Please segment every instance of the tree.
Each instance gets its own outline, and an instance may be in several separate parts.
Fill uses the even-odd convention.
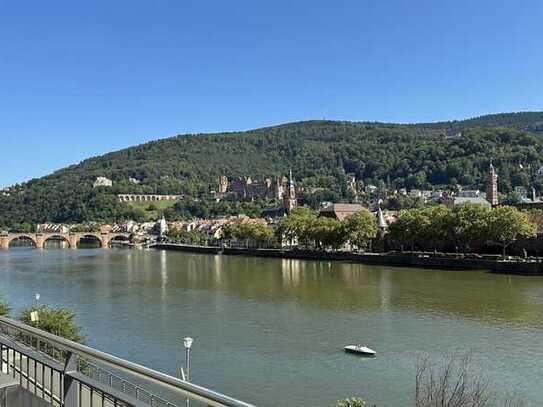
[[[420,235],[425,241],[427,246],[435,250],[440,246],[446,245],[450,239],[450,232],[451,210],[441,204],[437,206],[430,207],[423,209],[423,215],[428,219],[424,223],[424,229],[420,231]]]
[[[274,238],[274,232],[272,228],[265,223],[257,221],[242,221],[240,222],[232,223],[225,226],[224,235],[226,238],[233,239],[240,241],[246,241],[247,247],[251,241],[258,246],[264,244],[268,244]]]
[[[491,211],[491,207],[470,203],[464,203],[453,208],[451,214],[449,225],[451,237],[457,246],[461,246],[465,248],[469,248],[478,243],[482,244],[487,239],[488,233],[489,222]]]
[[[0,316],[4,316],[8,315],[10,311],[10,307],[6,301],[4,300],[2,296],[0,296]]]
[[[488,226],[488,240],[501,246],[503,256],[506,256],[506,248],[515,241],[522,238],[528,238],[536,236],[536,227],[529,221],[528,214],[513,207],[505,206],[500,206],[492,209],[489,219]]]
[[[377,236],[377,229],[375,217],[367,210],[363,210],[347,217],[346,217],[343,222],[347,240],[351,245],[359,249],[363,249],[366,248],[369,242]]]
[[[278,232],[281,237],[281,240],[286,239],[292,244],[296,241],[300,244],[305,246],[311,244],[311,239],[309,235],[310,228],[311,226],[317,218],[317,212],[308,208],[302,207],[298,207],[293,209],[289,216],[283,219],[278,229]]]
[[[354,397],[353,398],[349,398],[337,401],[336,407],[365,407],[366,405],[365,401],[363,399]]]
[[[489,407],[498,405],[498,401],[490,391],[488,379],[472,367],[470,355],[451,354],[445,358],[438,364],[431,362],[429,356],[420,357],[417,363],[415,383],[415,407]],[[523,400],[512,397],[507,397],[500,402],[505,407],[520,407],[524,405]]]
[[[338,249],[346,242],[346,236],[345,229],[340,221],[333,218],[322,217],[314,218],[309,226],[308,235],[320,250],[329,248]]]
[[[207,240],[205,234],[197,230],[187,231],[183,229],[173,228],[168,231],[167,236],[169,240],[176,242],[195,245],[201,245],[205,244]]]
[[[389,231],[392,239],[405,243],[410,244],[412,250],[414,250],[415,243],[423,240],[426,236],[429,224],[429,219],[423,210],[417,208],[411,209],[401,210],[396,221],[390,226]]]
[[[33,306],[22,310],[17,318],[26,324],[64,338],[75,342],[84,343],[85,339],[80,333],[80,329],[75,323],[75,313],[67,308],[55,308],[45,305],[38,306]],[[38,313],[38,320],[32,322],[31,313],[35,311]]]

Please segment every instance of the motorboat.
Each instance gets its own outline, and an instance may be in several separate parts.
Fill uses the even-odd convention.
[[[376,352],[370,348],[359,344],[355,345],[346,345],[344,349],[346,353],[350,353],[362,355],[367,356],[375,356]]]

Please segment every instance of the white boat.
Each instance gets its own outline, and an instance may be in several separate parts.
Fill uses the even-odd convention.
[[[365,346],[359,345],[349,345],[344,348],[345,352],[350,353],[369,356],[375,356],[376,352],[370,348]]]

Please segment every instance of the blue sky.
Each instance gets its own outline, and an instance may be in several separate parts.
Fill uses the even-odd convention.
[[[543,1],[449,0],[255,1],[126,0],[61,1],[0,0],[0,187],[39,176],[94,155],[178,133],[248,129],[291,121],[323,118],[332,119],[407,122],[434,121],[468,117],[495,112],[543,110]]]

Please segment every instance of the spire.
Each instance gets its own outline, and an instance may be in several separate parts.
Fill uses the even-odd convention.
[[[379,205],[378,210],[378,227],[381,229],[386,229],[388,226],[387,222],[381,209]]]
[[[283,194],[283,206],[287,211],[288,213],[297,206],[296,190],[294,182],[292,175],[292,172],[289,168],[289,176],[288,185],[286,189]]]

